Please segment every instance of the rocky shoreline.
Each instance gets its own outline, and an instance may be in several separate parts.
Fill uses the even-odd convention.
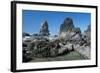
[[[65,59],[67,58],[67,54],[71,54],[69,53],[74,52],[80,53],[77,55],[79,56],[79,54],[81,55],[85,58],[83,59],[90,59],[91,57],[91,31],[90,24],[84,33],[82,33],[79,27],[75,27],[73,23],[74,23],[72,19],[68,17],[69,18],[65,18],[64,22],[61,24],[60,29],[59,31],[61,32],[57,35],[54,35],[53,38],[50,37],[51,33],[50,35],[48,23],[47,21],[43,21],[41,24],[41,25],[40,29],[39,34],[35,34],[31,35],[27,33],[23,33],[23,62],[28,62],[37,58],[55,58],[57,57],[66,55]],[[73,56],[74,58],[74,55]]]

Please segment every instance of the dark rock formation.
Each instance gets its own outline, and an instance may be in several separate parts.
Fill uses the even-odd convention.
[[[50,35],[48,27],[48,25],[47,21],[43,21],[41,24],[39,35],[42,36],[49,36]]]
[[[22,35],[23,37],[28,36],[30,36],[30,34],[25,32],[23,32]]]
[[[77,42],[81,41],[82,37],[81,31],[80,28],[75,28],[74,31],[74,33],[71,37],[71,39],[75,41],[76,42]]]
[[[34,34],[31,36],[38,36],[38,34]]]
[[[59,53],[58,52],[59,45],[57,41],[49,42],[51,41],[41,40],[35,40],[37,41],[32,41],[28,47],[30,50],[31,52],[32,50],[32,56],[35,57],[50,57],[55,56]]]
[[[91,25],[88,25],[88,27],[84,32],[84,33],[87,38],[87,40],[91,40]]]
[[[84,32],[84,40],[86,41],[86,45],[90,46],[91,42],[91,25],[88,25],[88,27]]]
[[[73,23],[73,20],[70,18],[66,18],[63,23],[62,25],[61,23],[60,30],[60,34],[59,35],[60,39],[64,39],[64,41],[70,42],[73,43],[71,42],[75,43],[79,43],[80,42],[82,38],[82,34],[80,28],[78,27],[76,28]]]
[[[91,25],[88,25],[88,27],[84,32],[86,33],[91,31]]]
[[[69,18],[65,18],[64,22],[61,24],[60,28],[60,32],[59,37],[62,38],[66,38],[66,40],[71,38],[71,37],[73,33],[70,32],[73,32],[75,28],[73,24],[73,20],[72,19],[68,17]]]
[[[22,52],[23,60],[21,61],[25,62],[29,62],[28,61],[32,60],[30,50],[29,51],[26,47],[25,49],[26,46],[24,44],[25,48],[24,46],[22,51],[23,53]]]
[[[64,32],[71,31],[74,29],[73,20],[72,19],[68,17],[68,18],[65,19],[63,23],[62,25],[61,23],[60,29],[60,33]]]
[[[74,31],[77,35],[77,33],[81,34],[81,31],[79,27],[77,28],[75,28]]]

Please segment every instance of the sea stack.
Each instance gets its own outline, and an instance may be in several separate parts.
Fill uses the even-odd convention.
[[[68,18],[65,18],[63,23],[61,24],[60,28],[60,32],[59,36],[62,38],[66,37],[67,33],[69,36],[69,33],[73,31],[75,27],[74,28],[73,21],[70,17],[66,17]]]
[[[47,21],[43,21],[41,24],[39,34],[41,36],[49,36],[50,35],[49,31],[48,27],[49,29],[48,22]]]

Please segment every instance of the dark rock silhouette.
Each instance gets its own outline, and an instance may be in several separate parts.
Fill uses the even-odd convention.
[[[49,31],[48,27],[49,29],[47,21],[43,21],[41,24],[39,35],[42,36],[49,36],[50,35]]]
[[[23,37],[28,36],[30,36],[30,34],[25,32],[23,32],[22,35]]]
[[[63,38],[68,41],[69,40],[74,40],[79,41],[80,40],[82,35],[81,36],[81,32],[80,28],[76,28],[73,23],[73,20],[72,19],[68,17],[68,18],[65,19],[63,23],[62,25],[61,23],[60,30],[60,36],[59,34],[60,38]]]
[[[62,25],[61,23],[60,29],[60,33],[64,32],[71,31],[74,29],[73,20],[72,19],[68,17],[67,19],[66,17],[64,21]]]

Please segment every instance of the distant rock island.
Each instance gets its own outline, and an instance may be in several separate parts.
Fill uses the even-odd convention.
[[[74,30],[75,28],[74,23],[73,25],[73,20],[72,19],[68,17],[69,18],[65,18],[63,23],[61,24],[60,29],[60,34],[63,32],[68,32],[69,31],[70,32]]]
[[[64,58],[60,60],[67,60],[67,59],[71,60],[84,59],[90,59],[91,57],[90,52],[91,54],[91,25],[88,25],[86,30],[82,33],[80,28],[79,27],[75,27],[74,24],[73,19],[69,17],[66,17],[60,26],[61,27],[56,29],[59,29],[59,33],[58,35],[54,35],[50,34],[49,25],[47,24],[49,24],[46,20],[42,22],[41,21],[40,29],[38,33],[28,34],[30,33],[23,32],[22,37],[23,35],[23,62],[35,61],[37,57],[38,58],[47,58],[49,57],[51,61],[53,56],[54,57],[56,58],[56,57],[69,54],[71,52],[76,52],[80,53],[83,57],[81,59],[81,55],[80,57],[75,59],[76,58],[71,58],[71,57],[69,58],[65,57],[65,59]]]
[[[41,24],[39,35],[42,36],[49,36],[50,35],[48,27],[48,22],[47,21],[43,21]]]
[[[61,25],[60,27],[60,31],[59,38],[61,39],[65,39],[63,40],[70,41],[68,40],[73,41],[71,40],[75,41],[76,39],[76,42],[80,42],[78,41],[82,39],[82,35],[81,31],[79,27],[75,27],[73,23],[73,20],[72,19],[68,17],[68,19],[67,17]]]

